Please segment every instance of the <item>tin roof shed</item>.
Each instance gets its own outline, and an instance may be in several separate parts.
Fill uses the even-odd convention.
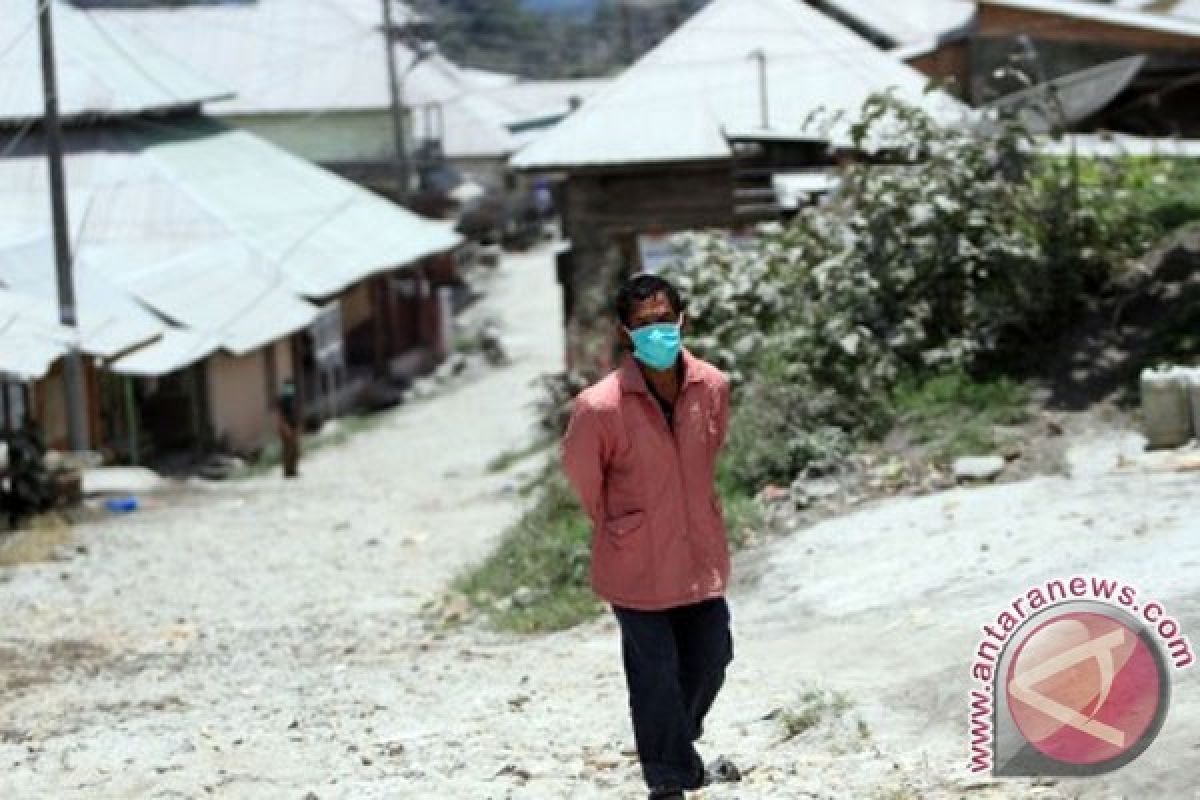
[[[725,131],[762,129],[764,105],[768,111],[767,130],[794,136],[812,135],[811,118],[823,112],[837,121],[821,134],[837,142],[847,141],[849,130],[868,95],[887,89],[940,117],[963,116],[967,110],[945,92],[926,92],[927,79],[816,8],[798,0],[714,0],[573,115],[517,155],[512,163],[521,170],[614,166],[623,164],[726,160],[732,155]],[[761,74],[753,56],[760,54],[766,65]]]
[[[64,121],[197,107],[206,102],[232,96],[230,90],[197,73],[134,33],[77,10],[65,3],[52,3],[60,113]],[[44,113],[36,0],[9,0],[0,16],[0,124],[14,124],[40,119]]]
[[[138,120],[69,131],[66,138],[69,213],[78,260],[100,266],[115,283],[124,283],[123,272],[145,269],[193,250],[220,254],[215,245],[237,245],[277,266],[286,287],[305,298],[329,297],[371,276],[402,267],[458,246],[462,238],[443,224],[420,217],[344,179],[280,150],[255,136],[200,116],[170,124]],[[0,159],[0,241],[22,239],[51,229],[43,141],[33,134],[20,141],[7,158]]]

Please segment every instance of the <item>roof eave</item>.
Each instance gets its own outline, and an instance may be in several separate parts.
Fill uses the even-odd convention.
[[[198,112],[206,103],[232,98],[233,94],[228,94],[172,104],[158,105],[137,109],[102,111],[89,110],[60,113],[59,118],[61,124],[70,126],[95,124],[146,115],[171,114],[182,112]],[[39,122],[44,118],[44,114],[16,116],[0,116],[0,127],[19,127]]]

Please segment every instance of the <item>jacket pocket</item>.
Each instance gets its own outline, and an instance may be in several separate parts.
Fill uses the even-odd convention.
[[[643,511],[635,511],[617,517],[606,520],[605,529],[614,545],[619,548],[624,547],[629,543],[631,535],[644,525],[645,516]]]

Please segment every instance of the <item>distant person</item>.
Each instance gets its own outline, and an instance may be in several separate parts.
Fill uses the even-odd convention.
[[[553,216],[555,208],[554,198],[548,182],[543,179],[539,179],[535,183],[532,191],[535,210],[539,217],[544,220]]]
[[[631,351],[614,371],[578,395],[562,446],[563,467],[593,525],[591,578],[594,591],[611,606],[620,627],[623,660],[635,738],[643,775],[653,800],[677,799],[711,781],[737,779],[737,770],[723,758],[708,769],[694,746],[734,655],[729,610],[724,596],[731,570],[727,533],[715,487],[714,464],[725,439],[729,412],[729,382],[719,370],[681,347],[684,307],[677,289],[658,276],[641,274],[624,283],[615,299],[622,344]]]
[[[284,382],[280,390],[277,402],[277,427],[280,440],[283,474],[285,478],[294,478],[298,476],[298,465],[300,454],[300,446],[301,428],[295,383],[289,379]]]

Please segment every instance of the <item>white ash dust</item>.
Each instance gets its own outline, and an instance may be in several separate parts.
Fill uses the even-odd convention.
[[[557,368],[561,354],[560,312],[550,253],[506,259],[482,310],[500,317],[513,364],[473,376],[448,393],[399,409],[374,430],[306,458],[298,484],[271,477],[178,494],[133,516],[112,518],[77,531],[87,555],[5,571],[0,590],[0,766],[0,797],[10,798],[584,798],[641,797],[615,627],[608,617],[562,634],[513,638],[470,626],[447,632],[430,625],[420,611],[468,563],[484,556],[523,502],[505,489],[512,476],[487,474],[483,464],[530,441],[535,375]],[[760,546],[739,560],[758,564],[758,578],[732,591],[736,657],[700,745],[705,755],[727,754],[747,772],[743,783],[694,793],[699,798],[851,798],[1184,797],[1193,792],[1185,765],[1194,763],[1200,731],[1196,670],[1177,676],[1173,707],[1156,744],[1134,764],[1105,778],[1034,787],[1027,781],[994,782],[967,774],[966,702],[970,662],[983,625],[1030,584],[1077,573],[1109,575],[1135,583],[1164,603],[1196,641],[1200,618],[1195,576],[1200,557],[1195,474],[1116,471],[1101,466],[1058,477],[886,501]],[[781,718],[804,711],[813,693],[842,692],[848,705],[815,713],[812,725],[787,739]],[[1086,441],[1085,456],[1113,452]]]

